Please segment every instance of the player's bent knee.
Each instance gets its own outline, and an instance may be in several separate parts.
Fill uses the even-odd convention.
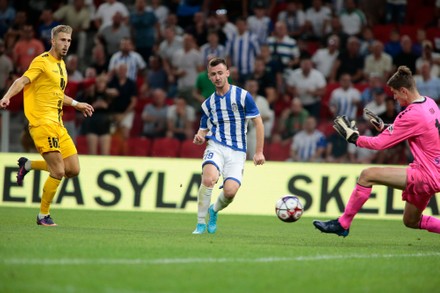
[[[76,169],[70,169],[65,171],[65,176],[66,178],[70,178],[75,177],[79,175],[80,169],[78,168],[74,168]]]
[[[419,220],[409,219],[404,217],[403,220],[404,225],[409,228],[415,229],[419,229]]]
[[[375,173],[374,168],[369,168],[362,170],[359,176],[359,178],[358,180],[360,185],[364,186],[368,186],[373,178],[374,178]]]

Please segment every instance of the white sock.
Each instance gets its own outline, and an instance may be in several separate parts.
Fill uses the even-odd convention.
[[[48,216],[48,214],[43,214],[39,213],[38,216],[38,217],[40,220],[44,218],[46,216]]]
[[[217,212],[227,207],[233,200],[233,198],[226,198],[223,191],[221,191],[217,200],[214,205],[214,211]]]
[[[209,188],[205,186],[202,184],[199,189],[198,194],[198,223],[201,224],[205,224],[206,222],[206,217],[211,201],[211,196],[213,189],[214,188]]]
[[[31,160],[28,160],[26,161],[24,166],[25,170],[30,171],[31,169]]]

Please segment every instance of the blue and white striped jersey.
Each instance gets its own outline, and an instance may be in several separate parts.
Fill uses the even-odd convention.
[[[246,152],[246,134],[248,121],[253,118],[258,117],[260,114],[253,98],[250,93],[243,89],[234,85],[230,85],[230,90],[223,96],[219,96],[215,91],[210,97],[206,99],[202,105],[202,112],[200,124],[200,129],[204,130],[209,129],[205,139],[211,139],[223,145],[239,151]]]
[[[226,50],[228,55],[231,59],[233,66],[237,67],[240,74],[251,74],[254,70],[254,65],[256,56],[260,54],[260,47],[256,36],[248,31],[241,35],[235,34],[227,43]]]

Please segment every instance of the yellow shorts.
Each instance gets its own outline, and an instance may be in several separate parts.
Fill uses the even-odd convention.
[[[37,126],[33,126],[29,127],[29,131],[32,138],[39,153],[42,154],[49,152],[60,152],[63,159],[78,153],[75,145],[73,141],[67,131],[65,127],[59,124],[52,123],[50,124],[45,124]]]

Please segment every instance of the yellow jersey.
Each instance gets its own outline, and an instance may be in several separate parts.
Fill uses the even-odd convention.
[[[24,108],[25,116],[29,121],[29,126],[38,126],[50,122],[54,122],[63,125],[62,118],[62,112],[64,96],[64,91],[68,80],[65,64],[63,60],[59,60],[47,52],[44,53],[34,58],[28,69],[23,75],[30,79],[30,83],[25,86],[24,91]]]

